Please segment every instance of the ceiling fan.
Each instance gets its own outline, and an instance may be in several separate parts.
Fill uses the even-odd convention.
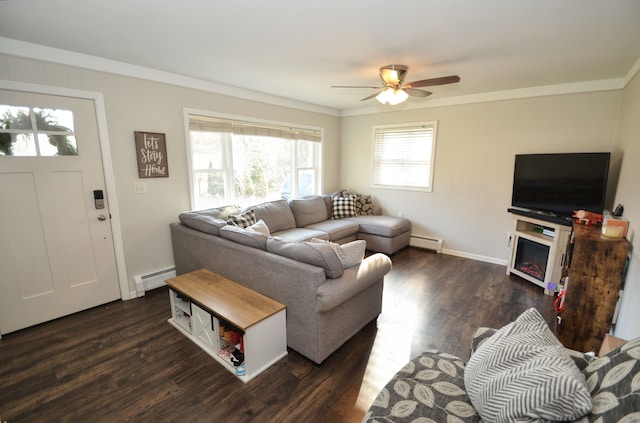
[[[366,97],[360,101],[364,101],[375,97],[383,104],[396,105],[406,100],[408,96],[423,97],[431,95],[431,92],[419,89],[416,87],[423,87],[455,83],[460,81],[460,77],[456,75],[434,78],[405,83],[403,82],[409,67],[404,65],[392,64],[381,67],[379,74],[383,84],[384,85],[376,87],[362,86],[332,86],[332,88],[369,88],[381,90],[381,91]]]

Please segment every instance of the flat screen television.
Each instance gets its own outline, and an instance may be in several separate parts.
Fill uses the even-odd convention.
[[[609,168],[610,152],[596,153],[525,154],[520,154],[515,156],[512,202],[513,207],[565,217],[570,217],[575,210],[585,210],[598,213],[603,213]]]

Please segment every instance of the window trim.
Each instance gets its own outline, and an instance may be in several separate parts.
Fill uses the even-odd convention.
[[[433,192],[433,183],[434,175],[438,120],[433,121],[411,122],[394,124],[376,125],[372,126],[372,145],[370,182],[372,188],[425,192]],[[430,162],[429,169],[428,186],[423,187],[419,186],[399,185],[389,185],[376,183],[375,175],[377,163],[376,148],[377,133],[381,130],[388,132],[400,132],[409,128],[424,127],[428,126],[432,128],[432,134]]]

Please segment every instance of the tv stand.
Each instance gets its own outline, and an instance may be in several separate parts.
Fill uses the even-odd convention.
[[[572,228],[563,224],[555,223],[539,218],[537,213],[535,218],[515,213],[513,230],[510,241],[510,254],[507,266],[507,275],[514,274],[530,282],[543,288],[546,295],[553,295],[555,290],[550,284],[560,282],[563,267],[565,263],[566,253]]]
[[[540,211],[536,211],[528,209],[524,209],[511,207],[512,208],[508,208],[508,212],[519,215],[530,217],[536,219],[571,227],[572,225],[572,219],[567,217],[560,216],[550,213]]]

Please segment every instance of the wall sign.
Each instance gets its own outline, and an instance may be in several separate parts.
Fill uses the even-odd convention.
[[[164,177],[169,177],[166,148],[166,141],[165,134],[159,133],[142,132],[134,131],[138,173],[139,178]]]

